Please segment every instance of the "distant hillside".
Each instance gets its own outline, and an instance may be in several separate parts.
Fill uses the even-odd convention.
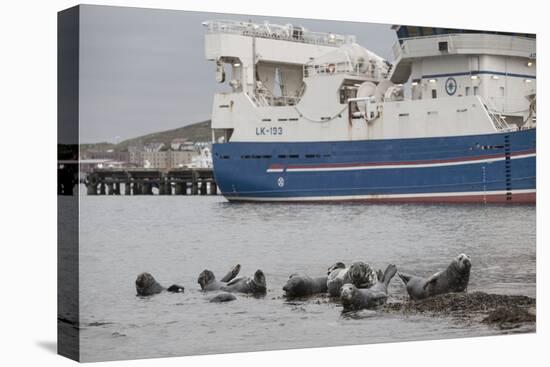
[[[118,151],[127,151],[129,146],[138,146],[153,142],[161,142],[169,145],[172,140],[176,138],[183,138],[193,142],[202,141],[211,141],[211,120],[196,123],[172,130],[168,130],[149,134],[130,139],[125,140],[116,145],[115,149]]]
[[[104,151],[115,148],[115,144],[106,142],[101,142],[99,143],[84,143],[80,144],[80,149],[83,151],[93,150],[100,151]]]

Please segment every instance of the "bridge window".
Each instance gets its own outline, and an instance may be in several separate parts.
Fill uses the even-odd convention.
[[[422,34],[422,36],[430,36],[434,34],[434,29],[430,27],[422,27],[420,30]]]
[[[432,98],[434,99],[437,98],[437,91],[436,89],[432,89],[431,94],[432,94]]]

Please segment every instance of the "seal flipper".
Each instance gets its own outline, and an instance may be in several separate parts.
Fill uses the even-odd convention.
[[[394,277],[397,272],[397,268],[394,264],[390,264],[386,269],[382,277],[378,279],[379,282],[384,283],[386,287],[390,284],[389,283],[393,277]]]
[[[168,293],[169,292],[176,293],[184,293],[184,288],[185,287],[174,284],[167,288]]]
[[[234,284],[242,280],[244,278],[242,277],[237,277],[232,279],[225,285],[228,286],[229,286]]]
[[[406,286],[411,279],[413,277],[410,275],[398,272],[397,274],[401,279]]]
[[[223,282],[228,282],[235,278],[239,273],[241,269],[241,266],[242,265],[238,264],[230,270],[220,281]]]
[[[423,287],[423,289],[426,289],[429,285],[433,285],[436,283],[439,276],[441,272],[438,272],[429,277]]]

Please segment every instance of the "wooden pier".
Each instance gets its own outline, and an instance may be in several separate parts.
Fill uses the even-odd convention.
[[[157,169],[135,168],[129,168],[125,169],[96,169],[87,175],[85,182],[88,195],[154,195],[156,190],[157,195],[217,195],[217,186],[215,182],[213,172],[211,168],[182,168],[163,171]]]

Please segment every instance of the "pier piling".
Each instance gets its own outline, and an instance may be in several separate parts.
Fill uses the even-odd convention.
[[[200,183],[200,195],[206,195],[207,193],[207,183],[203,181],[203,182]]]
[[[87,194],[90,195],[97,195],[97,184],[88,183],[87,186]]]
[[[113,183],[108,183],[106,184],[107,190],[107,195],[112,195],[114,194]]]
[[[164,171],[142,168],[112,169],[104,168],[106,169],[96,169],[88,174],[86,181],[87,195],[123,195],[127,196],[136,195],[182,195],[217,195],[217,185],[214,178],[212,169],[198,168],[181,168]],[[158,187],[158,191],[152,189]]]
[[[210,195],[217,195],[217,187],[216,183],[212,181],[211,183],[210,181]]]
[[[167,195],[167,192],[165,182],[160,182],[158,188],[159,191],[158,192],[159,195]]]
[[[175,195],[185,195],[187,190],[186,183],[184,182],[176,182],[175,185]]]
[[[120,189],[120,184],[119,182],[115,182],[113,185],[113,194],[115,195],[119,195],[121,194]]]
[[[143,182],[142,184],[141,182],[141,195],[152,195],[152,188],[151,184],[147,182]]]

